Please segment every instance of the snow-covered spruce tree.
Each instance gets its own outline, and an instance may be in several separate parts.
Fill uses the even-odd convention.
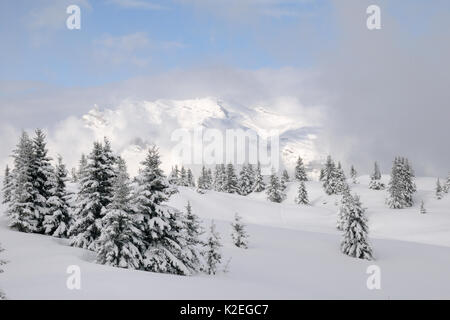
[[[421,201],[420,212],[421,214],[425,214],[427,213],[426,209],[424,205],[424,201],[423,200]]]
[[[343,231],[349,215],[349,210],[351,207],[351,202],[353,201],[353,197],[351,196],[349,184],[346,184],[342,192],[342,196],[337,216],[337,229]]]
[[[373,260],[372,249],[368,242],[368,230],[367,219],[365,215],[365,209],[363,208],[358,195],[353,195],[351,200],[346,203],[347,208],[345,210],[346,214],[345,223],[343,229],[343,239],[341,243],[341,251],[348,256],[361,259]]]
[[[183,165],[180,171],[180,180],[179,185],[185,187],[189,186],[188,185],[188,181],[187,172]]]
[[[193,174],[191,169],[189,168],[187,171],[187,183],[189,187],[195,187],[194,175]]]
[[[394,161],[393,167],[391,173],[391,179],[389,183],[387,204],[390,208],[399,209],[407,207],[411,207],[413,204],[413,194],[416,190],[415,184],[413,180],[414,174],[410,165],[407,159],[403,158],[397,157]]]
[[[141,254],[141,250],[144,246],[141,231],[138,226],[135,217],[134,209],[131,203],[131,189],[129,177],[127,173],[126,165],[123,159],[118,158],[118,170],[113,187],[113,195],[112,202],[106,208],[104,212],[104,216],[101,220],[102,229],[101,234],[96,244],[97,256],[97,262],[103,264],[118,267],[132,269],[139,269],[143,267],[143,258]]]
[[[231,193],[235,193],[239,191],[238,180],[235,171],[234,165],[230,162],[226,167],[226,178],[224,186],[224,192]]]
[[[0,257],[0,274],[4,272],[4,271],[1,267],[7,263],[7,262],[3,260]],[[2,300],[6,299],[6,295],[3,293],[1,289],[0,290],[0,300]],[[0,242],[0,254],[5,251],[4,250],[2,247],[2,246]]]
[[[7,167],[6,165],[3,181],[3,186],[2,191],[3,197],[2,204],[6,204],[10,203],[11,199],[11,196],[13,188],[13,178],[8,165]]]
[[[168,180],[169,184],[177,186],[178,184],[179,186],[180,176],[180,172],[177,165],[176,164],[174,168],[173,166],[170,174],[168,178]]]
[[[246,231],[246,226],[242,223],[242,219],[240,215],[237,213],[235,215],[234,221],[231,225],[232,229],[233,230],[231,235],[234,245],[239,248],[248,249],[248,235]]]
[[[353,184],[358,184],[357,177],[357,172],[353,165],[352,165],[350,170],[350,174]]]
[[[298,204],[308,205],[309,203],[308,194],[306,188],[305,183],[302,179],[299,183],[299,185],[296,198],[295,197],[295,202]]]
[[[253,189],[255,192],[261,192],[265,190],[266,189],[266,185],[264,181],[264,179],[261,173],[261,169],[260,162],[258,162],[257,165],[255,172],[255,176],[254,180],[255,180],[254,184]]]
[[[186,247],[186,238],[183,232],[183,220],[180,212],[164,204],[168,200],[170,193],[170,189],[162,170],[160,168],[161,161],[157,146],[152,146],[149,150],[145,160],[141,163],[142,167],[139,177],[137,178],[138,184],[134,197],[134,205],[136,209],[138,225],[143,235],[143,241],[145,245],[141,250],[141,253],[144,258],[144,270],[154,272],[184,275],[190,274],[188,267],[183,263],[184,250]]]
[[[66,184],[68,180],[68,173],[65,166],[62,161],[62,157],[58,156],[57,163],[54,172],[54,176],[52,180],[52,187],[50,191],[51,195],[47,202],[49,208],[49,212],[45,217],[43,226],[45,234],[60,238],[68,238],[68,233],[71,223],[71,218],[69,200],[68,201],[69,195],[66,189]]]
[[[238,183],[239,185],[239,194],[245,196],[253,192],[254,181],[253,180],[253,173],[251,167],[248,166],[244,164],[240,172],[240,175]]]
[[[375,162],[374,165],[374,171],[372,175],[371,174],[371,179],[369,183],[369,188],[375,190],[381,190],[385,189],[385,185],[381,182],[381,173],[377,162]]]
[[[105,151],[111,152],[104,148],[101,142],[95,142],[92,150],[88,157],[88,162],[83,175],[80,180],[80,189],[77,196],[73,214],[74,221],[69,231],[71,238],[71,245],[74,246],[95,251],[95,244],[100,235],[102,227],[101,220],[105,214],[105,208],[111,203],[113,196],[113,185],[116,177],[116,173],[115,165],[112,161],[112,154],[106,156]]]
[[[286,198],[286,196],[283,190],[279,179],[275,171],[275,170],[272,169],[272,174],[271,174],[269,183],[266,189],[267,199],[273,202],[280,203]]]
[[[83,177],[86,171],[86,168],[88,164],[88,162],[87,158],[85,154],[82,154],[80,159],[79,162],[77,174],[77,182],[79,182]]]
[[[338,191],[337,181],[338,176],[336,172],[336,166],[334,162],[331,157],[332,156],[328,156],[325,165],[323,169],[323,187],[325,191],[328,195],[336,194]]]
[[[324,168],[321,168],[320,171],[319,177],[319,181],[323,182],[324,180],[325,182],[325,172]]]
[[[340,162],[339,162],[337,167],[336,167],[334,175],[335,183],[336,187],[335,188],[337,194],[341,194],[346,187],[347,184],[345,174]]]
[[[14,164],[14,168],[12,171],[12,178],[11,199],[8,204],[7,215],[9,218],[9,226],[21,232],[26,232],[28,233],[37,232],[38,222],[34,207],[34,201],[36,197],[36,190],[34,187],[34,176],[35,172],[34,161],[34,148],[33,143],[26,132],[23,132],[16,148],[13,152]]]
[[[440,200],[441,199],[442,199],[443,194],[443,190],[441,184],[440,185],[440,180],[438,177],[436,184],[435,193],[436,199]]]
[[[280,180],[280,184],[283,191],[286,190],[287,186],[287,184],[290,180],[289,174],[288,173],[286,169],[284,169],[281,176]]]
[[[205,271],[209,274],[212,275],[216,274],[220,265],[222,261],[222,255],[220,249],[222,246],[220,242],[220,236],[216,230],[216,227],[214,221],[212,221],[210,229],[210,233],[205,246],[206,247],[204,253],[206,265]]]
[[[297,160],[297,163],[295,169],[295,179],[298,181],[308,181],[308,180],[304,164],[302,158],[299,156]]]
[[[445,193],[449,193],[450,189],[450,172],[447,178],[445,184],[444,182],[443,191]]]
[[[38,129],[35,132],[35,138],[33,139],[34,151],[34,156],[33,165],[34,169],[33,176],[33,183],[35,190],[35,198],[33,203],[35,214],[38,220],[37,232],[42,233],[46,233],[43,225],[45,217],[48,215],[50,210],[48,201],[51,196],[51,190],[53,186],[52,180],[54,176],[53,166],[51,164],[51,159],[48,155],[48,151],[46,145],[46,137],[42,130]]]
[[[203,261],[201,247],[206,244],[200,238],[204,231],[201,225],[201,221],[198,216],[193,213],[192,208],[189,202],[187,203],[184,219],[186,235],[186,244],[185,253],[183,259],[186,266],[194,273],[204,270],[204,263]]]
[[[213,182],[213,188],[214,190],[219,192],[223,192],[223,187],[225,183],[225,166],[222,164],[218,165],[216,165],[215,168]]]

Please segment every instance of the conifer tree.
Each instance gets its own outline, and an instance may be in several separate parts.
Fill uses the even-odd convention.
[[[45,231],[43,225],[45,217],[49,214],[50,209],[48,203],[49,198],[51,197],[52,181],[54,174],[53,168],[51,164],[51,159],[48,155],[48,151],[46,145],[46,138],[44,132],[38,128],[35,132],[35,137],[33,140],[34,159],[33,160],[33,184],[35,191],[35,197],[33,203],[35,215],[38,221],[37,232],[42,233]]]
[[[62,157],[58,155],[58,160],[54,172],[54,176],[52,180],[52,188],[50,191],[51,195],[47,202],[49,207],[49,211],[44,220],[44,232],[45,234],[60,238],[68,238],[68,233],[71,223],[70,207],[68,199],[69,195],[66,189],[66,184],[68,180],[68,174],[65,166],[62,162]]]
[[[373,258],[372,250],[368,242],[368,232],[367,219],[365,215],[365,210],[362,205],[358,196],[354,195],[351,200],[346,203],[345,214],[346,212],[344,227],[343,239],[341,243],[341,252],[349,256],[361,259],[372,260]]]
[[[204,246],[205,244],[200,237],[204,233],[203,229],[201,225],[201,221],[198,216],[193,213],[192,208],[188,201],[186,208],[185,220],[186,238],[186,253],[183,259],[186,265],[191,271],[191,273],[195,273],[204,270],[204,263],[202,257],[201,246]]]
[[[438,200],[442,199],[443,193],[442,187],[440,183],[440,179],[438,177],[436,184],[435,195]]]
[[[240,172],[240,177],[238,182],[239,186],[239,194],[245,196],[253,192],[254,181],[253,180],[253,173],[251,167],[244,164]]]
[[[253,188],[254,191],[259,193],[260,192],[264,191],[266,189],[266,185],[264,181],[264,179],[261,173],[261,169],[260,162],[258,162],[257,165],[255,172],[255,176],[254,180],[255,180]]]
[[[299,204],[308,205],[309,203],[308,194],[306,188],[305,183],[302,179],[299,183],[299,185],[297,195],[295,199],[296,203]]]
[[[345,225],[349,215],[349,211],[352,205],[353,197],[351,196],[350,189],[349,185],[347,184],[344,188],[342,194],[342,196],[339,209],[338,208],[337,229],[343,231],[345,227]]]
[[[283,191],[286,190],[287,186],[288,181],[289,183],[290,178],[288,173],[286,169],[284,169],[281,176],[280,181],[281,187]]]
[[[180,178],[179,185],[185,187],[189,186],[188,185],[188,181],[187,172],[183,165],[181,168],[180,174]]]
[[[80,159],[79,162],[77,176],[77,182],[79,182],[83,177],[85,173],[86,168],[88,164],[87,158],[85,154],[82,154]]]
[[[321,167],[319,177],[319,181],[323,182],[324,180],[325,182],[325,170],[326,169],[322,168]]]
[[[335,185],[335,193],[339,194],[342,193],[344,189],[345,189],[347,184],[345,174],[340,162],[339,162],[337,167],[336,168],[333,177],[334,175]]]
[[[443,187],[443,192],[445,193],[449,193],[450,189],[450,172]]]
[[[357,172],[353,165],[351,166],[350,175],[352,179],[353,184],[358,184],[357,177]]]
[[[223,164],[219,165],[216,165],[214,173],[213,186],[214,190],[219,192],[223,192],[223,190],[225,183],[225,168]]]
[[[385,186],[381,181],[381,173],[377,162],[375,162],[374,165],[374,171],[372,175],[371,174],[371,179],[369,183],[369,188],[375,190],[382,190],[386,187]]]
[[[143,259],[140,249],[144,247],[142,239],[142,234],[137,223],[134,209],[131,203],[131,187],[124,160],[119,157],[117,174],[113,186],[113,195],[112,202],[106,206],[103,218],[101,220],[102,230],[96,245],[97,253],[97,262],[103,264],[122,268],[135,269],[139,269],[143,267]]]
[[[7,215],[9,218],[9,226],[21,232],[25,232],[30,233],[38,231],[38,220],[35,212],[34,201],[36,197],[36,190],[34,186],[35,171],[34,160],[34,150],[33,143],[26,132],[23,132],[16,148],[13,152],[14,164],[14,168],[12,172],[12,181],[10,202],[8,204]]]
[[[191,169],[189,168],[187,172],[187,183],[189,187],[195,187],[194,177]]]
[[[206,262],[206,272],[211,275],[213,275],[217,273],[219,265],[221,264],[222,259],[222,255],[220,249],[222,246],[220,242],[220,236],[216,230],[216,227],[214,221],[212,221],[210,229],[210,233],[206,243],[206,249],[204,253]]]
[[[397,157],[394,161],[393,167],[391,173],[391,179],[389,183],[387,204],[390,208],[399,209],[406,207],[411,207],[413,204],[413,194],[416,190],[415,184],[413,180],[414,174],[410,165],[407,159],[403,158]]]
[[[242,219],[240,215],[237,212],[235,215],[234,221],[231,225],[233,230],[231,235],[234,245],[239,248],[248,249],[248,235],[246,231],[246,226],[242,223]]]
[[[420,212],[421,214],[425,214],[427,213],[426,209],[424,205],[424,201],[423,200],[421,201]]]
[[[297,160],[297,163],[295,169],[295,179],[298,181],[308,181],[308,180],[304,164],[302,158],[299,156]]]
[[[176,167],[172,167],[172,170],[168,178],[168,180],[169,184],[174,185],[179,185],[180,177],[180,172],[177,165],[174,166]]]
[[[159,152],[155,145],[149,149],[146,159],[142,163],[143,167],[138,178],[138,185],[134,199],[138,220],[138,224],[143,235],[144,248],[141,249],[141,253],[144,258],[144,266],[145,270],[153,272],[167,273],[183,275],[187,275],[191,273],[183,261],[184,252],[186,244],[186,238],[183,232],[183,220],[180,212],[166,205],[165,202],[169,199],[170,189],[165,177],[160,167],[161,162]]]
[[[323,169],[323,185],[325,192],[329,195],[336,194],[338,191],[338,175],[336,171],[336,166],[334,162],[331,157],[332,156],[328,156],[325,165]]]
[[[95,142],[92,151],[88,157],[88,162],[83,175],[80,180],[80,189],[78,193],[74,210],[74,222],[69,231],[71,237],[71,245],[74,246],[95,251],[95,244],[100,235],[102,227],[101,220],[104,216],[106,207],[110,204],[113,198],[113,186],[116,176],[116,171],[111,152],[110,147],[104,148],[101,142]]]
[[[13,186],[12,175],[10,171],[9,166],[6,166],[3,181],[3,187],[2,191],[3,195],[3,199],[2,204],[6,204],[10,203],[12,195]]]
[[[286,197],[285,193],[282,189],[281,183],[274,169],[273,171],[272,169],[272,173],[270,177],[270,181],[266,189],[267,199],[273,202],[281,203]]]
[[[224,188],[224,192],[231,193],[235,193],[239,191],[238,180],[235,171],[234,165],[230,162],[226,167],[226,178]]]

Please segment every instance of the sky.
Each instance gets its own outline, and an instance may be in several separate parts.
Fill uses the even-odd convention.
[[[330,153],[347,164],[353,163],[363,172],[370,171],[374,160],[379,160],[384,171],[389,170],[393,157],[401,154],[410,158],[418,174],[446,176],[450,168],[449,128],[450,102],[450,3],[445,0],[433,0],[433,4],[419,0],[347,0],[169,0],[163,1],[131,0],[5,0],[0,2],[0,37],[2,42],[0,54],[0,166],[5,164],[21,129],[45,128],[51,137],[62,130],[76,136],[78,128],[67,125],[96,106],[115,109],[125,100],[190,99],[211,96],[250,105],[263,102],[268,106],[279,97],[296,97],[306,109],[324,105],[322,129],[317,141],[324,153]],[[81,30],[68,30],[66,26],[66,7],[73,4],[81,7]],[[381,30],[368,30],[366,26],[366,8],[373,3],[381,8]],[[283,112],[281,107],[273,105],[274,111]]]

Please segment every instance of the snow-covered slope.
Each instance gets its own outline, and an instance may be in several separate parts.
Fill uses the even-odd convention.
[[[65,241],[37,235],[22,234],[7,229],[5,218],[0,221],[0,241],[6,249],[5,258],[10,261],[0,279],[0,285],[11,299],[21,298],[64,299],[98,298],[115,299],[245,299],[350,298],[367,299],[450,298],[450,194],[440,201],[433,198],[434,178],[417,178],[418,189],[415,207],[403,210],[390,210],[384,205],[385,191],[374,191],[367,188],[368,177],[360,177],[361,183],[352,188],[361,196],[363,203],[368,209],[371,243],[377,260],[369,262],[347,257],[339,253],[340,234],[335,229],[337,197],[326,196],[317,182],[306,183],[312,206],[298,206],[293,201],[297,184],[293,182],[288,185],[288,199],[282,204],[269,203],[263,194],[253,194],[247,197],[219,193],[211,191],[203,195],[184,187],[170,199],[171,205],[181,209],[190,201],[194,210],[207,224],[214,218],[221,234],[224,246],[223,251],[225,259],[232,258],[229,273],[211,276],[182,277],[118,269],[94,264],[95,256],[89,251],[68,247]],[[233,248],[230,235],[231,229],[230,224],[236,211],[247,224],[250,237],[250,248],[246,250]],[[78,265],[81,269],[82,289],[71,291],[66,288],[66,268],[71,265]],[[378,265],[381,270],[381,290],[369,290],[365,284],[369,276],[366,272],[369,265]],[[424,200],[428,213],[424,215],[420,214],[418,202]]]

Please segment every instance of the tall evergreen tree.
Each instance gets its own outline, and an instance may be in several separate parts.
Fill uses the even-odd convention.
[[[246,231],[246,227],[242,222],[242,218],[237,212],[235,215],[234,221],[231,225],[232,229],[233,230],[231,235],[234,245],[239,248],[247,249],[248,247],[248,235]]]
[[[149,149],[146,159],[142,163],[143,167],[138,178],[138,187],[134,198],[136,208],[138,215],[138,223],[142,232],[145,246],[141,252],[144,258],[144,262],[145,270],[155,272],[186,275],[191,273],[183,261],[184,250],[186,245],[186,239],[183,233],[183,220],[179,212],[165,204],[170,195],[169,186],[160,167],[161,162],[159,152],[155,145]]]
[[[442,199],[443,194],[443,190],[441,185],[440,182],[439,178],[438,177],[436,184],[435,195],[438,200]]]
[[[177,165],[174,166],[176,167],[172,167],[172,170],[168,178],[168,180],[169,184],[174,185],[179,185],[180,177],[180,172]]]
[[[79,162],[77,176],[77,182],[79,182],[83,177],[86,171],[85,171],[88,164],[88,162],[87,158],[85,154],[82,154],[80,159]]]
[[[253,178],[254,173],[252,171],[251,165],[248,166],[244,164],[240,172],[240,177],[238,182],[239,186],[239,194],[245,196],[253,192],[254,183]]]
[[[297,163],[295,169],[295,179],[298,181],[308,181],[308,180],[304,164],[303,163],[303,159],[299,156],[297,160]]]
[[[371,247],[368,242],[368,232],[367,219],[365,215],[365,210],[362,205],[358,196],[354,195],[351,200],[346,203],[345,214],[346,212],[344,227],[343,239],[341,243],[341,252],[349,256],[361,259],[372,260],[373,256]]]
[[[299,185],[297,195],[295,199],[295,202],[298,204],[308,205],[309,203],[308,194],[306,188],[305,183],[302,179],[299,183]]]
[[[182,186],[187,187],[188,185],[188,181],[187,172],[183,165],[181,168],[180,175],[180,180],[179,185]]]
[[[214,173],[213,183],[213,187],[215,191],[222,192],[225,184],[225,166],[222,164],[218,165],[216,165]]]
[[[415,184],[413,180],[414,174],[410,165],[407,159],[403,158],[397,157],[394,161],[393,167],[391,173],[391,179],[389,183],[387,204],[390,208],[399,209],[406,207],[411,207],[413,204],[413,194],[416,190]]]
[[[334,173],[335,185],[335,193],[339,194],[343,192],[347,185],[345,174],[340,162],[339,162],[337,167],[336,168]]]
[[[136,220],[135,211],[131,203],[131,187],[124,160],[120,158],[118,160],[118,171],[113,186],[113,195],[112,202],[107,205],[104,215],[101,221],[102,228],[101,233],[96,245],[97,251],[97,262],[103,264],[118,267],[132,269],[139,269],[143,267],[143,259],[140,249],[144,247],[141,230],[139,228]]]
[[[224,192],[231,193],[235,193],[239,191],[238,180],[235,171],[234,165],[230,162],[226,167],[226,178],[224,188]]]
[[[287,187],[287,183],[291,180],[290,179],[289,175],[286,169],[284,169],[281,176],[280,181],[281,187],[283,191],[286,190]]]
[[[58,161],[54,171],[54,175],[50,192],[51,195],[47,202],[49,207],[49,211],[44,220],[44,232],[45,234],[60,238],[68,238],[68,232],[71,224],[71,220],[69,200],[69,195],[66,189],[66,184],[68,180],[68,173],[65,166],[62,161],[62,157],[58,155]]]
[[[203,190],[208,190],[212,189],[212,179],[210,171],[204,166],[203,165],[201,172],[200,176],[199,176],[197,185],[198,189]]]
[[[357,184],[358,183],[357,178],[357,172],[353,165],[351,167],[350,174],[353,184]]]
[[[80,180],[80,189],[78,193],[74,210],[74,222],[69,231],[71,237],[71,245],[82,248],[91,250],[95,250],[95,244],[100,235],[102,227],[101,220],[104,216],[106,207],[110,204],[113,198],[113,186],[116,176],[116,169],[112,160],[113,156],[110,153],[110,147],[104,148],[101,142],[95,142],[92,151],[88,157],[88,162],[83,175]],[[109,153],[108,157],[104,152]]]
[[[281,203],[286,197],[285,193],[282,189],[281,183],[275,171],[276,170],[272,170],[272,173],[270,177],[270,181],[269,184],[266,189],[267,199],[273,202]]]
[[[332,156],[328,156],[325,165],[323,169],[323,187],[325,191],[328,195],[330,195],[338,193],[338,175],[336,171],[336,166],[334,162],[331,157]]]
[[[344,188],[342,194],[342,196],[339,209],[338,208],[337,229],[343,231],[345,227],[345,224],[348,219],[349,214],[351,207],[352,209],[352,204],[353,198],[350,192],[350,188],[347,184]]]
[[[374,165],[374,171],[372,175],[371,174],[371,179],[369,183],[369,188],[375,190],[382,190],[386,187],[385,186],[381,181],[381,173],[377,162],[375,162]]]
[[[200,238],[204,232],[201,225],[201,221],[198,216],[193,213],[192,208],[189,202],[187,203],[185,217],[186,241],[186,253],[183,260],[186,265],[191,271],[191,273],[195,273],[204,270],[204,263],[202,257],[202,253],[200,248],[206,244]]]
[[[54,174],[53,168],[51,164],[51,159],[48,155],[48,151],[46,145],[46,137],[43,131],[38,128],[35,132],[35,137],[33,140],[34,151],[33,172],[33,185],[35,189],[35,197],[33,203],[35,214],[38,220],[37,231],[40,233],[44,233],[44,229],[43,225],[45,217],[49,214],[50,209],[48,203],[48,201],[51,196],[51,190],[53,186],[52,181]]]
[[[255,180],[253,188],[254,191],[259,193],[260,192],[264,191],[266,189],[266,185],[264,181],[264,179],[261,173],[261,169],[260,162],[258,162],[257,165],[255,172],[255,176],[254,180]]]
[[[195,187],[194,175],[193,174],[191,169],[189,168],[187,171],[187,183],[189,187]]]
[[[9,218],[9,226],[21,232],[25,232],[29,233],[38,231],[38,216],[35,212],[34,201],[36,197],[36,190],[34,186],[35,171],[34,160],[34,148],[33,143],[26,132],[23,132],[16,148],[13,152],[14,164],[14,168],[12,172],[12,177],[11,200],[8,204],[7,215]]]
[[[2,191],[3,195],[3,199],[2,204],[7,204],[11,202],[12,193],[13,187],[12,175],[10,171],[9,166],[6,166],[3,181],[3,187]]]
[[[222,255],[220,249],[222,246],[220,242],[220,236],[216,230],[216,227],[214,221],[212,221],[210,229],[210,233],[206,243],[206,249],[204,253],[206,262],[206,272],[211,275],[213,275],[217,273],[219,265],[221,264],[222,259]]]

